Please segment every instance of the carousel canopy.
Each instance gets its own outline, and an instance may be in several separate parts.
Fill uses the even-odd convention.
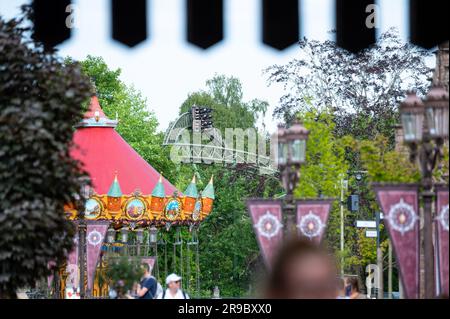
[[[115,130],[118,121],[107,118],[99,104],[98,98],[95,95],[91,100],[89,110],[85,113],[84,118],[78,125],[73,139],[75,146],[71,152],[72,157],[78,160],[82,163],[83,167],[89,174],[93,183],[94,191],[98,194],[107,194],[110,190],[112,180],[117,173],[120,181],[120,187],[116,184],[112,192],[121,192],[125,194],[131,194],[137,189],[146,194],[150,194],[159,180],[160,174],[137,153]],[[167,195],[171,194],[177,189],[169,182],[162,177],[162,183]]]

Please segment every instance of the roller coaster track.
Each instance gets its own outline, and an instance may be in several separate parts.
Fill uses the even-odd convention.
[[[233,165],[241,163],[245,163],[256,168],[260,175],[276,175],[278,172],[271,158],[265,155],[260,155],[256,153],[238,149],[226,144],[218,130],[212,129],[204,132],[210,139],[208,144],[201,144],[195,143],[182,138],[187,134],[191,135],[192,123],[192,117],[190,112],[181,115],[174,121],[170,123],[164,137],[163,145],[174,148],[179,161],[185,163],[202,163],[207,164],[220,163],[229,165]]]

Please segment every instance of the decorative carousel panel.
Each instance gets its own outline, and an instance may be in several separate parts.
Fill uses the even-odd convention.
[[[182,203],[181,202],[178,198],[170,198],[167,203],[164,210],[164,217],[169,221],[173,221],[177,220],[181,218]]]
[[[90,198],[86,201],[84,215],[87,220],[95,220],[99,218],[103,210],[103,206],[100,200],[99,200],[95,198]]]
[[[126,202],[125,207],[125,213],[126,217],[132,220],[136,220],[141,219],[143,218],[146,211],[146,206],[147,206],[145,202],[142,198],[137,197],[133,197]]]
[[[202,207],[203,219],[207,217],[212,210],[213,202],[213,200],[209,198],[203,198],[202,201]]]
[[[68,220],[74,220],[77,216],[77,212],[75,208],[71,204],[69,205],[64,205],[64,211],[65,215]]]
[[[193,212],[192,213],[192,220],[195,221],[199,221],[201,217],[202,206],[202,202],[200,198],[198,199],[197,199],[195,203]]]

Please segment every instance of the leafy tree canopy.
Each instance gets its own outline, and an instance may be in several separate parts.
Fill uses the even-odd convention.
[[[73,245],[73,226],[64,216],[64,205],[68,203],[83,205],[83,200],[79,194],[88,177],[79,168],[79,163],[71,158],[69,152],[72,145],[73,126],[81,120],[82,116],[80,106],[88,100],[91,90],[89,79],[82,75],[80,66],[76,64],[67,65],[53,52],[44,52],[43,47],[29,38],[30,30],[24,27],[29,11],[26,7],[24,17],[7,21],[0,17],[0,202],[0,298],[14,298],[17,288],[33,287],[37,280],[47,277],[55,267],[61,266]]]
[[[334,120],[336,124],[335,131],[338,136],[350,135],[359,139],[373,139],[378,133],[387,136],[392,147],[394,143],[393,126],[398,123],[398,105],[408,89],[417,90],[419,94],[423,94],[427,88],[431,74],[431,69],[426,66],[425,60],[432,53],[407,43],[403,43],[395,29],[391,29],[381,35],[379,40],[370,48],[355,54],[349,52],[338,47],[334,41],[328,41],[322,42],[305,38],[299,42],[299,57],[284,65],[274,65],[266,69],[269,83],[278,83],[284,86],[286,93],[281,97],[279,106],[275,109],[274,116],[283,117],[289,121],[296,112],[315,108],[321,111],[327,110],[335,115]]]

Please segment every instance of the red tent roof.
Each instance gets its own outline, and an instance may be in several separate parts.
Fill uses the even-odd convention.
[[[78,160],[83,164],[83,168],[88,172],[91,178],[95,192],[98,194],[106,194],[114,179],[115,174],[117,173],[120,186],[123,194],[130,194],[139,188],[143,194],[151,194],[153,189],[158,182],[160,174],[149,164],[116,132],[114,127],[117,123],[106,118],[98,102],[97,97],[92,97],[89,111],[85,114],[84,119],[77,128],[73,139],[75,146],[71,152],[72,157]],[[171,195],[176,189],[173,185],[163,178],[163,184],[167,195]],[[92,119],[95,111],[99,111],[100,122]]]
[[[83,117],[86,119],[95,117],[95,112],[98,111],[98,116],[102,118],[106,118],[106,116],[100,106],[97,96],[93,96],[91,99],[91,102],[88,110],[84,115]]]

